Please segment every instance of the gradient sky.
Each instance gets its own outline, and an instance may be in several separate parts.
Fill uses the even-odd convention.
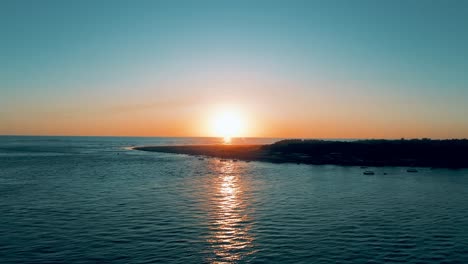
[[[247,120],[248,132],[245,136],[329,138],[394,138],[407,137],[460,138],[468,135],[468,1],[394,0],[344,1],[140,1],[43,1],[0,0],[0,134],[55,135],[190,136],[212,136],[206,123],[210,116],[225,105],[242,110]]]

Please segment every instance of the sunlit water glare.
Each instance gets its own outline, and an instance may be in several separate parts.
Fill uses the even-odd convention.
[[[468,263],[468,170],[455,170],[420,168],[418,173],[410,174],[403,168],[373,168],[377,175],[365,177],[359,167],[318,166],[248,162],[136,151],[127,148],[133,145],[152,145],[213,143],[212,139],[168,138],[108,138],[0,137],[0,263],[293,263]],[[269,143],[269,139],[256,139],[244,143]]]

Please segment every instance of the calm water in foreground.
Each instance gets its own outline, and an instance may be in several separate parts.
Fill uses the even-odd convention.
[[[468,171],[421,168],[418,173],[407,173],[405,168],[375,168],[376,175],[365,177],[359,167],[319,166],[232,161],[222,162],[217,159],[200,160],[196,157],[135,151],[124,148],[134,145],[209,143],[209,139],[62,137],[0,137],[0,263],[107,263],[321,263],[468,263]],[[255,140],[266,143],[270,140]]]

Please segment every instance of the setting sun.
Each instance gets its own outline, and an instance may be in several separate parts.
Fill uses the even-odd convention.
[[[232,110],[224,110],[217,112],[213,118],[212,123],[212,129],[215,136],[219,137],[223,137],[225,143],[229,143],[232,137],[236,137],[243,136],[245,127],[244,120],[242,116],[238,111]]]

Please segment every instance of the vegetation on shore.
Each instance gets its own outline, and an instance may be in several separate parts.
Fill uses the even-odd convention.
[[[308,140],[285,140],[274,143],[265,147],[269,152],[287,156],[291,155],[301,157],[301,161],[308,163],[323,164],[387,166],[417,166],[440,167],[468,167],[468,139],[441,140],[421,139],[413,139],[409,140],[401,139],[399,140],[368,140],[346,141]]]
[[[345,141],[315,140],[297,140],[284,140],[268,145],[229,145],[163,146],[135,147],[138,150],[208,156],[214,157],[245,160],[253,160],[273,162],[289,162],[311,164],[324,164],[366,166],[415,166],[461,168],[468,168],[468,139],[440,140],[423,139],[399,140],[367,140]]]

